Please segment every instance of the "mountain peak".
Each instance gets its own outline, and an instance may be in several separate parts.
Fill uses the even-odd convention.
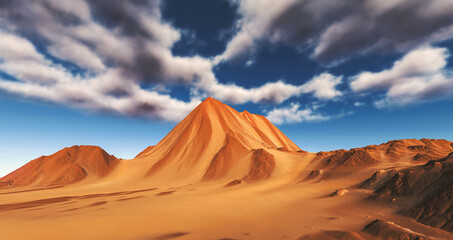
[[[251,113],[246,110],[245,110],[240,113],[243,115],[247,115],[245,116],[249,115],[253,115]]]
[[[206,107],[210,106],[221,107],[225,105],[226,104],[224,104],[220,101],[211,97],[208,97],[199,104],[199,107]]]
[[[65,150],[66,152],[71,151],[85,152],[89,152],[96,151],[105,152],[101,147],[92,145],[74,145],[70,147],[67,147],[61,150]]]
[[[246,111],[240,113],[231,107],[209,96],[184,119],[163,139],[145,155],[139,158],[144,160],[148,159],[153,163],[148,174],[155,174],[159,172],[167,176],[172,175],[181,176],[183,172],[191,176],[195,173],[201,173],[198,177],[202,178],[207,168],[209,173],[207,178],[213,179],[231,174],[236,167],[242,164],[240,160],[250,161],[250,152],[255,149],[284,149],[295,152],[300,150],[297,146],[270,122],[264,117],[250,113]]]
[[[212,102],[217,101],[215,102],[220,102],[220,101],[214,98],[209,96],[210,97],[208,97],[202,102]]]

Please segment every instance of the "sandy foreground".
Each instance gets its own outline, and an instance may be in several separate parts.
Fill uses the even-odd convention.
[[[300,176],[289,175],[290,170],[306,168],[314,154],[298,154],[299,161],[288,160],[287,164],[277,169],[272,178],[254,183],[244,183],[230,187],[223,187],[228,183],[223,180],[202,182],[187,185],[182,182],[154,178],[138,180],[121,179],[121,175],[129,176],[127,172],[122,173],[120,165],[117,172],[110,177],[97,181],[89,179],[79,183],[62,187],[36,188],[19,187],[0,191],[0,231],[1,239],[176,239],[298,239],[307,234],[316,234],[324,230],[337,230],[355,233],[363,239],[379,239],[361,231],[365,226],[375,219],[391,221],[400,226],[437,239],[453,239],[453,234],[420,224],[409,218],[396,214],[392,207],[367,200],[372,192],[352,187],[366,179],[373,173],[375,169],[363,169],[354,174],[341,178],[323,181],[300,181]],[[349,192],[342,196],[330,196],[334,191],[341,188],[348,188]]]

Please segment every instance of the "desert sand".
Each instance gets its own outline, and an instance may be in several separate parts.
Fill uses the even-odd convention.
[[[208,98],[195,109],[155,146],[150,146],[133,159],[120,160],[96,146],[74,146],[34,160],[8,175],[0,179],[0,239],[8,239],[179,239],[413,239],[453,239],[452,218],[453,154],[453,143],[445,140],[417,139],[396,140],[382,144],[347,150],[313,153],[303,151],[264,117],[246,112],[241,113],[214,99]]]

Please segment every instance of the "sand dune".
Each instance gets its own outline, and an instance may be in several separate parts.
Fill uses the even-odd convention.
[[[453,239],[452,218],[452,175],[453,143],[445,140],[417,139],[400,140],[348,150],[313,153],[303,151],[265,118],[245,111],[241,113],[214,99],[208,97],[155,146],[148,147],[133,159],[119,160],[95,146],[76,146],[33,160],[0,180],[0,239],[188,239],[347,239]]]

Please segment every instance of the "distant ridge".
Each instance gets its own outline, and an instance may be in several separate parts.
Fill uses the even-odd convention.
[[[59,184],[63,185],[78,182],[88,177],[102,178],[108,175],[117,165],[119,161],[117,158],[105,152],[102,148],[95,146],[73,146],[61,150],[49,156],[43,156],[31,161],[20,168],[0,179],[0,187],[9,187],[35,185],[43,186]]]
[[[315,169],[308,177],[310,179],[315,178],[329,178],[338,176],[342,176],[344,172],[353,172],[352,168],[369,167],[378,166],[381,164],[388,164],[392,165],[397,164],[422,164],[432,160],[442,158],[453,152],[453,142],[441,139],[425,139],[414,139],[394,140],[378,145],[371,145],[360,148],[355,148],[348,150],[338,150],[327,152],[318,152],[312,161]]]

